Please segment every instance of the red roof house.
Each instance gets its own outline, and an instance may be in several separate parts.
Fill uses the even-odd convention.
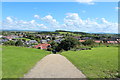
[[[107,43],[110,43],[115,44],[119,42],[117,41],[107,41]]]
[[[85,42],[85,40],[78,40],[81,42]]]
[[[46,49],[52,45],[45,43],[43,44],[39,44],[34,46],[35,48],[40,49]]]
[[[95,40],[94,42],[96,43],[100,43],[102,41]]]

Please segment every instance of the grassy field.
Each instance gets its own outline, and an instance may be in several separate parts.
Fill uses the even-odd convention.
[[[3,78],[16,78],[23,77],[23,75],[29,71],[38,61],[48,54],[50,53],[48,52],[43,50],[35,49],[20,47],[16,47],[6,46],[8,47],[3,46],[2,57],[2,64],[3,70],[2,68],[3,72]]]
[[[118,48],[116,47],[98,47],[96,48],[92,48],[92,50],[76,51],[67,51],[62,53],[62,55],[63,55],[69,59],[67,60],[69,60],[79,69],[89,78],[114,78],[118,75]]]
[[[27,41],[30,41],[32,39],[24,38],[14,38],[19,40],[23,39]]]
[[[59,32],[59,34],[69,34],[75,36],[82,36],[80,34],[76,34],[69,32]]]

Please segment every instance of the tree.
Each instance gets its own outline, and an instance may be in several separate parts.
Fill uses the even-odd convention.
[[[61,49],[68,51],[66,50],[71,50],[69,49],[74,48],[78,45],[79,45],[80,42],[76,39],[71,37],[67,37],[65,40],[61,41],[61,42],[56,49],[58,51],[63,50]]]
[[[15,46],[23,46],[23,42],[20,40],[18,40],[15,44]]]
[[[14,46],[15,44],[15,42],[13,41],[8,41],[3,43],[5,44],[3,45],[9,45]]]
[[[53,50],[56,49],[57,45],[58,46],[57,42],[53,41],[49,43],[51,46],[51,47]]]
[[[89,39],[84,42],[81,43],[84,45],[92,45],[96,42],[93,41],[95,40]]]
[[[53,37],[52,36],[52,40],[55,40],[57,38]]]
[[[107,40],[105,39],[104,38],[103,43],[107,43]]]

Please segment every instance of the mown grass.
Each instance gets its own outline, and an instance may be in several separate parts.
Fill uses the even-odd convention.
[[[2,49],[2,71],[3,69],[2,76],[4,78],[16,78],[23,77],[23,75],[29,71],[38,61],[48,54],[49,54],[49,52],[42,50],[29,48],[19,47],[7,46],[3,46]]]
[[[62,55],[63,55],[69,59],[67,60],[69,60],[79,69],[89,78],[93,79],[96,78],[116,78],[118,75],[118,48],[116,47],[98,47],[96,48],[92,48],[92,50],[76,51],[67,51],[62,53]]]
[[[81,36],[81,34],[76,34],[69,32],[59,32],[59,34],[67,34],[75,36]]]
[[[32,39],[24,38],[14,38],[19,40],[23,39],[27,41],[30,41]]]

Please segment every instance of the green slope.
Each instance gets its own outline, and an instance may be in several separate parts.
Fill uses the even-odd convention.
[[[63,52],[62,55],[64,55],[66,57],[79,69],[89,78],[113,78],[117,77],[118,73],[118,48],[116,47],[101,47],[97,48],[93,48],[92,50],[78,51],[71,51]]]
[[[2,51],[3,49],[2,54],[2,65],[3,69],[2,67],[3,73],[3,78],[16,78],[23,77],[23,75],[29,71],[38,61],[44,57],[49,54],[49,52],[42,50],[29,48],[19,47],[5,46],[7,47],[3,46]]]

